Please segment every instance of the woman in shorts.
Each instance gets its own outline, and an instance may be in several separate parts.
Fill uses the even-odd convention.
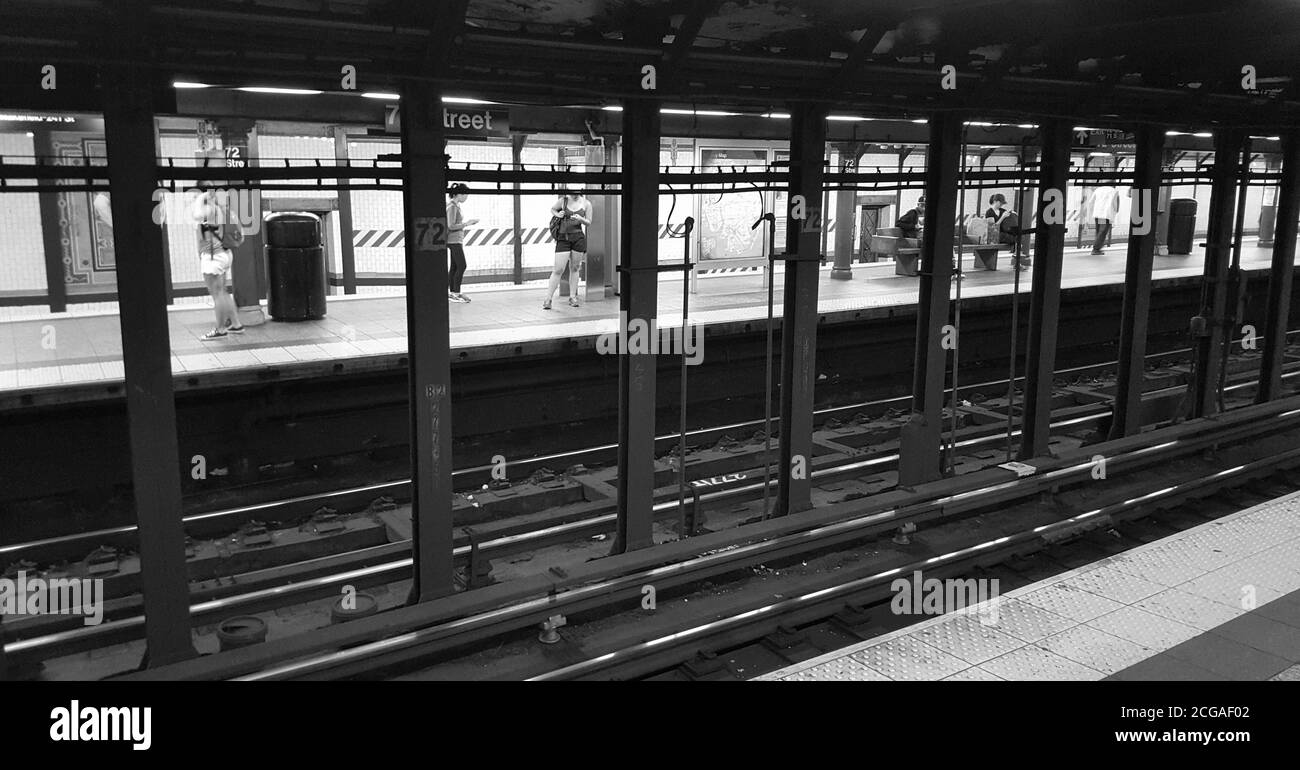
[[[542,309],[551,310],[553,296],[558,288],[565,266],[569,265],[570,307],[580,307],[580,274],[587,251],[586,228],[592,221],[592,206],[581,190],[565,193],[552,207],[552,214],[561,218],[559,237],[555,240],[555,254],[552,274],[549,279],[547,296]]]
[[[223,234],[227,235],[227,242],[233,237],[237,240],[242,240],[242,231],[233,219],[231,212],[222,208],[212,191],[208,190],[200,194],[194,205],[194,214],[199,223],[199,246],[200,268],[205,285],[214,302],[215,327],[200,339],[213,340],[226,337],[228,333],[242,334],[245,327],[239,322],[237,309],[233,297],[226,289],[226,282],[233,260],[233,253],[223,242]]]

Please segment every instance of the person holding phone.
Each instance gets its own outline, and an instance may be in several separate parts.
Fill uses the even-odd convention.
[[[448,217],[448,234],[447,239],[450,262],[449,269],[449,301],[467,303],[472,301],[461,292],[462,281],[467,268],[467,263],[463,246],[465,228],[479,223],[478,219],[464,219],[461,205],[467,199],[468,189],[466,185],[458,183],[451,186],[449,193],[451,200],[447,207]]]
[[[587,251],[586,229],[592,222],[592,205],[581,190],[571,190],[556,201],[551,210],[554,217],[560,218],[559,233],[555,241],[555,256],[552,273],[548,282],[548,291],[542,309],[551,310],[552,299],[559,285],[565,266],[569,266],[570,295],[568,304],[573,307],[580,307],[581,282],[580,275]]]

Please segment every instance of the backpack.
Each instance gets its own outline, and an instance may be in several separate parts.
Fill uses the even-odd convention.
[[[972,216],[968,220],[966,226],[966,235],[977,244],[985,244],[989,242],[990,232],[991,228],[988,220],[982,217]]]

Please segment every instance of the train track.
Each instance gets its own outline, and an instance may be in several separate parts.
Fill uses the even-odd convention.
[[[923,495],[895,493],[851,507],[868,512],[843,518],[845,506],[832,506],[816,513],[823,521],[811,527],[793,526],[794,516],[750,528],[749,543],[738,544],[736,532],[716,533],[652,549],[661,553],[634,557],[654,566],[590,582],[580,575],[540,595],[530,595],[527,585],[516,591],[497,592],[497,597],[510,597],[498,607],[462,615],[372,641],[278,665],[258,666],[256,671],[240,670],[247,660],[220,674],[234,679],[331,678],[362,675],[484,641],[527,628],[557,613],[580,613],[638,600],[641,586],[652,580],[662,591],[693,584],[761,562],[770,562],[896,530],[900,526],[956,517],[1079,482],[1088,472],[1091,463],[1063,462],[1056,468],[1022,480],[990,485],[975,478],[948,480],[967,484],[963,490]],[[1125,450],[1111,455],[1112,466],[1127,472],[1156,465],[1214,447],[1300,426],[1300,402],[1291,401],[1245,408],[1212,421],[1199,421],[1175,428],[1180,437],[1155,445],[1144,443],[1151,435],[1114,443]],[[327,647],[342,638],[355,639],[366,630],[357,625],[354,634],[312,641]],[[1102,509],[1080,517],[1105,522],[1111,513]],[[1079,527],[1079,521],[1062,521],[1058,528]],[[1238,471],[1254,472],[1255,466]]]
[[[186,515],[182,517],[188,535],[196,537],[231,533],[249,521],[280,522],[303,518],[323,508],[345,511],[363,510],[374,500],[385,496],[401,503],[410,500],[410,479],[401,479]],[[0,546],[0,565],[23,561],[34,564],[79,558],[104,545],[130,549],[138,529],[134,523],[83,531]],[[512,474],[524,477],[540,469],[607,464],[615,460],[617,443],[527,457],[511,462]],[[873,413],[909,408],[911,399],[905,396],[824,408],[814,411],[814,424],[821,425],[828,420],[845,419],[862,412]],[[687,431],[688,445],[712,444],[725,435],[763,430],[763,420],[757,419]],[[492,464],[461,468],[453,472],[453,482],[459,489],[474,489],[491,476]],[[1114,368],[1118,363],[1110,361],[1058,370],[1055,378],[1066,381],[1094,377]],[[1007,380],[997,380],[959,386],[964,399],[987,394],[1000,395],[1006,392]],[[1184,348],[1146,356],[1147,363],[1177,361],[1192,351]],[[671,433],[656,437],[656,454],[667,452],[679,442],[679,434]],[[773,425],[779,427],[779,417],[773,417]],[[1288,332],[1288,340],[1300,332]]]
[[[211,622],[235,614],[246,614],[338,595],[342,586],[367,587],[408,579],[410,572],[409,541],[398,542],[245,575],[216,589],[195,592],[191,613],[195,623]],[[140,638],[144,627],[137,596],[107,607],[108,622],[98,626],[82,626],[15,639],[7,644],[4,651],[16,659],[42,659]],[[609,504],[607,510],[542,528],[511,531],[477,544],[484,558],[499,558],[608,532],[616,524],[616,514]],[[813,471],[813,478],[819,482],[887,468],[897,461],[897,453],[877,452]],[[715,505],[756,498],[762,494],[761,481],[699,495],[701,503]],[[1053,422],[1057,430],[1095,423],[1109,414],[1109,407],[1099,404],[1084,414]],[[960,451],[996,445],[1005,440],[1004,433],[964,439],[956,443]],[[657,518],[676,517],[679,513],[675,495],[666,495],[654,507]],[[462,564],[470,557],[471,547],[463,542],[456,546],[456,559]],[[373,486],[355,493],[370,496],[381,489]],[[1229,392],[1252,386],[1248,382],[1229,386]],[[822,412],[858,410],[859,404]]]

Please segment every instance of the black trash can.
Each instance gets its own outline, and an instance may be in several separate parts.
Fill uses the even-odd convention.
[[[1169,254],[1190,255],[1194,238],[1197,201],[1193,199],[1180,198],[1171,200],[1169,204],[1169,223],[1168,246]]]
[[[297,321],[323,318],[326,313],[327,276],[319,217],[306,213],[280,213],[269,216],[265,221],[266,237],[266,261],[268,277],[268,312],[273,321]]]

